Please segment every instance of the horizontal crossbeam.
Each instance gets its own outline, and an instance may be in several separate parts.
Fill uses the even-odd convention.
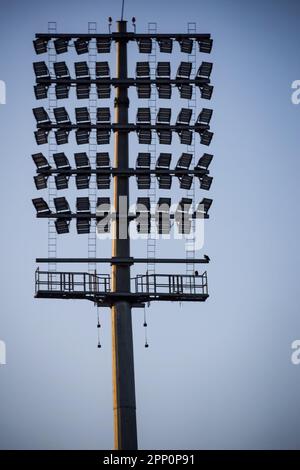
[[[197,259],[195,258],[191,259],[171,258],[135,258],[131,257],[127,258],[121,258],[113,257],[111,258],[37,258],[36,261],[38,263],[100,263],[121,264],[132,265],[138,263],[144,263],[167,264],[184,264],[188,263],[193,264],[206,264],[210,262],[209,258],[201,258]]]
[[[118,301],[126,301],[133,304],[150,302],[155,301],[173,301],[183,302],[187,301],[194,302],[198,301],[202,302],[206,301],[209,296],[208,294],[202,294],[160,293],[126,293],[118,292],[90,294],[86,294],[82,292],[74,292],[70,293],[66,292],[62,293],[58,291],[53,290],[49,291],[42,291],[35,294],[35,298],[45,298],[68,299],[83,299],[90,300],[97,303],[100,306],[110,306],[114,304]]]
[[[74,219],[96,219],[103,220],[104,216],[93,213],[84,212],[80,213],[58,213],[52,212],[50,213],[39,213],[35,216],[38,218],[47,218],[54,219],[52,218]],[[110,217],[111,222],[112,221],[117,219],[122,220],[133,220],[138,217],[136,214],[130,213],[127,215],[123,215],[115,213],[107,213],[107,217]],[[198,213],[194,212],[195,213],[186,216],[187,219],[189,217],[195,219],[209,219],[209,214]],[[176,219],[176,214],[171,213],[165,218]],[[155,218],[155,214],[150,214],[153,219]]]
[[[201,169],[196,169],[192,170],[188,169],[176,169],[172,170],[164,169],[138,169],[130,168],[127,170],[122,170],[114,168],[102,168],[100,167],[95,169],[72,169],[68,170],[64,169],[38,169],[35,171],[39,174],[50,175],[55,174],[74,175],[81,174],[88,175],[92,174],[111,175],[126,176],[149,175],[154,175],[159,176],[166,175],[177,176],[190,175],[201,176],[209,174],[209,170]]]
[[[210,83],[210,79],[207,78],[187,79],[182,78],[178,79],[172,79],[164,78],[158,79],[136,78],[120,79],[114,78],[108,79],[98,78],[94,79],[88,78],[81,78],[77,79],[67,78],[37,78],[36,83],[45,85],[56,84],[72,85],[83,84],[90,85],[88,84],[109,85],[115,86],[124,85],[130,86],[145,85],[164,85],[168,84],[175,85],[193,84],[201,87],[202,86]]]
[[[134,132],[142,130],[148,130],[165,131],[163,130],[173,131],[192,130],[200,133],[210,129],[210,126],[205,124],[193,125],[173,124],[175,125],[164,124],[166,125],[156,124],[135,124],[131,123],[127,124],[113,124],[109,123],[105,124],[92,124],[88,123],[84,124],[75,124],[69,123],[65,124],[43,123],[37,123],[37,128],[47,130],[56,129],[60,129],[68,131],[75,129],[82,129],[89,130],[96,129],[116,132],[120,131],[129,132]]]
[[[150,33],[146,33],[144,34],[131,32],[121,33],[113,32],[109,34],[93,33],[36,33],[35,37],[43,39],[55,39],[62,38],[67,39],[80,38],[88,40],[95,38],[106,39],[110,39],[115,41],[124,40],[131,41],[143,39],[147,38],[152,39],[162,39],[171,38],[176,40],[189,39],[202,40],[211,38],[211,35],[206,33]]]

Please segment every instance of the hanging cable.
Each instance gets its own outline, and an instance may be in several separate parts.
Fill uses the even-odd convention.
[[[147,326],[146,310],[145,305],[144,308],[144,321],[143,325],[145,333],[145,348],[148,348],[149,346],[147,336],[147,328],[148,324]]]
[[[100,313],[98,305],[96,308],[97,308],[97,332],[98,342],[97,347],[100,348],[101,348],[100,335],[100,330],[101,326],[100,319]]]

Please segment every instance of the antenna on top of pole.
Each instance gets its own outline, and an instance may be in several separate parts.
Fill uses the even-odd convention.
[[[124,11],[124,6],[125,0],[122,0],[122,4],[121,15],[121,21],[123,21]]]

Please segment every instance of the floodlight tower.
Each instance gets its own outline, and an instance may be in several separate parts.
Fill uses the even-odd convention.
[[[45,62],[34,62],[36,78],[35,93],[37,99],[44,99],[55,90],[56,99],[68,99],[71,87],[75,87],[77,99],[90,99],[92,91],[96,89],[98,100],[110,98],[111,87],[115,87],[115,120],[111,124],[110,107],[97,107],[95,117],[90,116],[89,107],[75,108],[76,124],[72,121],[66,109],[49,104],[49,115],[44,107],[33,108],[33,112],[37,122],[36,141],[38,145],[46,144],[54,136],[57,145],[67,145],[70,133],[75,129],[76,145],[90,144],[91,133],[96,134],[97,147],[109,144],[111,131],[114,133],[114,164],[110,165],[109,152],[97,152],[95,168],[85,152],[75,153],[76,169],[72,167],[64,151],[49,156],[49,160],[40,152],[32,156],[38,171],[34,179],[37,190],[53,187],[53,179],[57,190],[67,189],[70,178],[74,176],[77,190],[89,189],[91,176],[96,177],[98,191],[109,190],[111,177],[113,178],[113,207],[108,197],[98,197],[96,205],[87,197],[77,197],[75,214],[65,197],[52,197],[49,206],[43,198],[32,199],[39,218],[47,218],[59,234],[69,233],[71,221],[76,219],[77,234],[90,234],[92,220],[96,221],[98,234],[113,231],[112,254],[111,258],[98,258],[96,254],[87,258],[37,258],[37,263],[46,263],[53,268],[58,263],[111,263],[111,275],[87,272],[57,272],[55,268],[44,272],[37,268],[35,281],[37,298],[86,299],[93,301],[98,307],[110,307],[112,316],[113,394],[115,449],[137,449],[137,437],[133,347],[131,311],[133,307],[140,308],[153,301],[205,301],[208,297],[207,274],[159,274],[146,272],[131,279],[130,266],[137,264],[191,264],[208,263],[210,258],[159,258],[155,257],[135,258],[131,256],[129,232],[131,222],[135,224],[138,233],[150,234],[154,224],[159,234],[170,234],[171,224],[176,225],[180,234],[189,234],[192,220],[207,219],[212,200],[204,197],[195,208],[193,199],[186,197],[181,198],[175,211],[171,212],[171,198],[161,197],[153,208],[149,197],[138,197],[135,212],[129,212],[129,182],[132,177],[136,179],[138,190],[149,190],[154,179],[158,180],[158,189],[170,190],[173,178],[177,178],[181,189],[189,191],[195,179],[199,179],[201,189],[209,190],[212,180],[208,169],[213,156],[204,152],[193,169],[189,167],[195,156],[183,151],[174,169],[170,168],[172,154],[161,152],[153,167],[151,152],[139,152],[135,168],[130,167],[129,150],[129,133],[137,132],[139,144],[150,146],[153,132],[157,133],[159,145],[171,145],[173,133],[178,134],[180,143],[191,148],[194,133],[199,134],[201,144],[209,146],[213,135],[209,128],[213,111],[204,107],[195,121],[191,125],[192,109],[182,107],[175,124],[171,124],[171,108],[159,107],[154,124],[149,108],[138,107],[136,123],[128,123],[128,87],[136,87],[139,98],[149,100],[155,86],[160,99],[170,99],[173,87],[178,88],[180,99],[192,99],[193,85],[200,89],[202,99],[211,99],[213,89],[210,80],[212,63],[202,62],[195,77],[191,78],[192,62],[181,62],[175,78],[171,78],[170,62],[157,62],[155,77],[151,76],[149,62],[137,62],[135,79],[127,76],[127,44],[135,40],[141,53],[151,54],[153,40],[157,42],[161,53],[172,53],[174,39],[179,43],[181,52],[190,54],[198,42],[200,52],[209,53],[212,47],[212,40],[209,34],[158,34],[156,30],[143,34],[137,34],[134,21],[134,32],[127,32],[127,21],[117,21],[117,32],[111,32],[111,20],[109,20],[109,34],[70,34],[51,32],[37,34],[34,44],[37,55],[55,49],[57,54],[66,53],[71,42],[79,56],[97,45],[97,54],[110,53],[111,43],[116,42],[116,77],[111,79],[108,61],[95,62],[95,72],[90,70],[86,62],[75,62],[75,78],[72,78],[65,62],[53,61],[53,70],[48,68]]]
[[[113,385],[113,396],[115,436],[115,449],[137,449],[137,435],[135,389],[133,346],[132,329],[131,306],[129,300],[118,299],[112,303]],[[118,170],[119,174],[114,177],[114,207],[117,214],[121,214],[120,204],[125,201],[127,215],[129,207],[129,182],[128,171],[129,167],[128,150],[128,131],[118,130],[115,134],[115,160],[114,165]],[[112,256],[125,260],[130,258],[130,243],[128,233],[128,222],[124,222],[122,218],[116,216],[115,225],[115,236],[113,237]],[[126,21],[117,21],[118,31],[122,36],[117,43],[117,79],[127,81],[127,40],[123,37],[126,32]],[[118,293],[130,292],[130,262],[123,264],[112,264],[112,291]],[[128,114],[129,102],[127,85],[121,85],[116,88],[115,109],[115,123],[121,125],[128,126]]]

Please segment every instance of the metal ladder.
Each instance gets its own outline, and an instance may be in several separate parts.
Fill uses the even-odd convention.
[[[57,258],[57,236],[54,219],[48,219],[48,258]],[[53,109],[57,107],[57,101],[54,84],[48,88],[48,112],[50,120],[53,122],[55,121],[54,116]],[[48,178],[48,203],[50,210],[54,210],[54,204],[53,200],[57,195],[57,191],[53,174]],[[48,160],[51,166],[54,166],[53,154],[57,152],[57,146],[54,132],[50,131],[48,138]],[[57,59],[57,55],[54,46],[53,40],[48,41],[48,66],[50,74],[54,77],[54,70],[53,65]],[[57,33],[57,22],[48,22],[48,33]],[[55,262],[48,263],[48,270],[54,272],[56,271],[57,266]]]
[[[196,226],[195,219],[191,219],[191,234],[186,242],[185,248],[186,254],[186,259],[191,260],[195,258],[195,228]],[[193,86],[192,98],[188,102],[187,107],[192,110],[192,114],[191,121],[194,125],[196,118],[196,88],[197,87]],[[196,45],[194,42],[193,47],[191,54],[188,54],[187,59],[192,65],[191,70],[191,76],[195,78],[196,72]],[[194,169],[196,162],[195,164],[196,140],[193,132],[193,136],[191,145],[187,145],[187,152],[193,154],[191,165]],[[190,189],[186,191],[186,197],[192,199],[192,210],[194,213],[195,207],[195,178],[194,178]],[[195,263],[186,263],[186,275],[193,275],[195,270]],[[189,22],[187,26],[188,33],[191,34],[196,33],[196,22]]]
[[[88,235],[88,258],[96,258],[97,250],[96,220],[92,219],[91,224],[90,231]],[[96,39],[92,38],[89,43],[89,48],[88,59],[90,74],[93,80],[95,77],[95,67],[97,56]],[[89,145],[89,158],[91,166],[94,170],[96,167],[96,157],[97,147],[96,130],[94,129],[90,132]],[[91,122],[96,122],[97,98],[96,84],[91,84],[89,102],[89,110]],[[97,190],[96,174],[92,174],[90,180],[88,194],[92,212],[96,212]],[[97,22],[88,22],[88,33],[91,34],[97,33]],[[95,273],[96,269],[96,263],[88,261],[88,273]]]
[[[151,218],[151,231],[147,239],[147,258],[156,258],[156,230],[155,223],[153,223]],[[150,68],[150,78],[155,78],[157,62],[157,45],[156,41],[152,41],[152,53],[148,55],[148,59]],[[155,85],[151,85],[151,96],[148,102],[148,106],[150,109],[152,122],[155,121],[157,113],[157,90]],[[150,154],[150,168],[155,169],[157,154],[156,156],[157,136],[156,132],[152,132],[152,142],[148,146],[148,151]],[[150,205],[152,211],[154,209],[156,202],[156,187],[157,183],[155,175],[151,175],[151,184],[147,194],[150,199]],[[157,22],[148,22],[148,34],[157,34]],[[149,275],[155,274],[155,263],[147,262],[147,271]]]

